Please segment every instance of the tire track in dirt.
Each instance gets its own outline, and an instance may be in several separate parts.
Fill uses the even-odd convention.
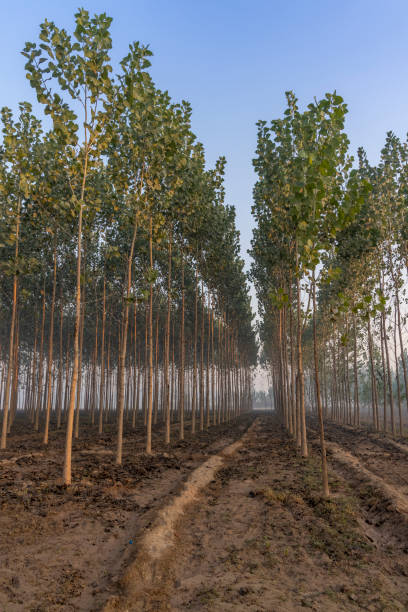
[[[230,612],[240,610],[251,612],[297,612],[308,608],[320,612],[406,610],[408,605],[407,555],[399,548],[368,535],[365,528],[366,513],[354,491],[340,476],[331,474],[331,486],[335,493],[331,500],[321,500],[319,460],[317,455],[305,460],[298,456],[293,444],[271,415],[265,415],[247,437],[245,445],[229,458],[201,494],[198,503],[194,505],[177,526],[175,547],[165,566],[161,568],[159,578],[142,603],[135,602],[124,609],[148,612],[170,610]]]
[[[213,427],[192,437],[188,432],[184,441],[173,440],[169,448],[156,437],[155,455],[148,457],[143,452],[144,436],[142,431],[127,432],[123,466],[116,466],[108,447],[113,443],[113,433],[107,432],[100,438],[86,431],[78,443],[74,458],[74,484],[67,489],[58,483],[63,456],[63,444],[58,443],[60,436],[56,431],[48,449],[27,454],[28,437],[25,433],[22,440],[18,435],[10,437],[10,447],[2,456],[7,455],[0,462],[0,531],[0,610],[15,612],[25,609],[38,611],[98,610],[110,595],[117,592],[116,581],[134,557],[134,537],[150,526],[163,504],[176,495],[192,470],[219,451],[219,445],[227,446],[240,437],[254,419],[254,414],[246,414],[231,423]]]

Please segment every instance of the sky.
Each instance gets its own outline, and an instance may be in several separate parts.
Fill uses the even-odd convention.
[[[114,68],[127,51],[129,43],[136,40],[149,45],[153,53],[151,73],[160,89],[167,89],[175,101],[186,99],[193,105],[192,129],[204,146],[209,167],[221,154],[227,157],[226,186],[226,203],[236,205],[238,227],[241,233],[242,255],[249,262],[246,252],[250,245],[252,226],[251,211],[252,189],[256,178],[251,167],[256,145],[256,123],[258,119],[270,120],[281,116],[285,108],[285,91],[292,89],[299,99],[301,107],[335,89],[347,101],[349,112],[346,127],[353,153],[360,146],[364,146],[372,163],[376,163],[387,131],[392,130],[403,139],[408,129],[408,35],[408,0],[402,0],[189,0],[130,0],[74,2],[70,0],[0,0],[2,19],[0,23],[0,104],[16,109],[20,100],[36,101],[24,72],[24,59],[20,54],[25,42],[38,40],[39,24],[46,18],[71,32],[76,9],[81,5],[92,13],[105,12],[113,18],[112,30],[113,44],[112,57]]]

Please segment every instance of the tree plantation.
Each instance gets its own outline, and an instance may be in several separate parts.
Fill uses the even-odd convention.
[[[350,426],[369,424],[373,430],[403,437],[407,419],[406,318],[407,218],[407,146],[389,131],[378,167],[370,167],[363,149],[359,149],[357,164],[353,165],[344,128],[344,120],[347,109],[342,98],[335,93],[313,103],[302,113],[292,92],[288,92],[285,116],[268,124],[262,120],[258,124],[258,147],[254,165],[259,178],[255,186],[253,212],[257,221],[252,244],[252,273],[263,318],[260,327],[264,358],[271,368],[275,405],[287,429],[305,458],[308,454],[306,412],[318,417],[321,449],[324,495],[329,495],[324,434],[324,418]]]
[[[388,131],[377,165],[371,165],[363,147],[354,156],[345,129],[348,106],[335,90],[303,108],[293,92],[286,92],[286,109],[278,120],[258,120],[252,209],[253,229],[247,273],[240,243],[239,216],[227,200],[225,183],[226,159],[221,155],[212,167],[192,128],[192,106],[160,89],[153,80],[150,47],[133,41],[121,62],[114,62],[111,17],[78,9],[71,30],[46,19],[22,50],[29,101],[1,108],[0,173],[0,530],[0,610],[42,612],[58,610],[264,610],[271,611],[408,610],[408,343],[406,290],[408,266],[408,143]]]
[[[24,411],[36,432],[42,431],[44,445],[48,444],[50,428],[66,428],[64,483],[71,484],[72,437],[79,438],[82,418],[95,427],[95,436],[102,433],[105,422],[117,423],[116,463],[121,464],[123,429],[142,419],[146,427],[146,453],[152,453],[152,423],[165,422],[164,437],[169,444],[173,420],[180,423],[179,438],[183,440],[185,428],[194,431],[233,418],[250,407],[250,368],[257,357],[246,281],[239,249],[234,210],[224,204],[223,179],[225,160],[220,157],[214,169],[205,170],[204,149],[191,132],[189,104],[172,102],[167,92],[157,89],[148,72],[150,51],[134,42],[121,63],[121,72],[114,79],[110,63],[110,19],[103,14],[91,18],[83,9],[76,15],[73,35],[46,21],[42,24],[38,43],[27,43],[24,49],[27,76],[53,126],[47,133],[27,102],[21,104],[17,118],[6,107],[2,109],[3,143],[1,161],[2,305],[4,313],[2,332],[2,390],[3,414],[1,446],[4,450],[18,410]]]

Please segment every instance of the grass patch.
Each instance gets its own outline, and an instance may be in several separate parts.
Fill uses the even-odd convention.
[[[284,506],[288,507],[292,507],[298,505],[304,505],[304,501],[302,497],[288,490],[280,489],[273,489],[268,487],[260,492],[266,501],[270,503],[278,503]]]
[[[313,512],[315,519],[310,521],[307,526],[310,537],[310,543],[313,548],[327,554],[332,561],[346,560],[356,562],[360,562],[374,549],[364,535],[360,533],[357,520],[358,502],[351,494],[349,487],[337,479],[330,479],[330,489],[333,496],[328,499],[322,498],[321,471],[321,466],[319,457],[312,457],[299,460],[300,466],[301,489],[304,499]],[[341,488],[346,491],[347,495],[341,495],[337,492]]]
[[[214,589],[203,589],[199,591],[198,591],[195,598],[199,599],[200,603],[203,604],[209,605],[210,604],[219,597],[219,593]]]
[[[349,514],[347,503],[337,500],[320,502],[316,509],[316,514],[321,520],[309,524],[308,528],[312,547],[325,553],[334,561],[346,560],[353,561],[361,561],[373,550],[372,546],[362,534],[358,531],[356,521],[354,515]]]

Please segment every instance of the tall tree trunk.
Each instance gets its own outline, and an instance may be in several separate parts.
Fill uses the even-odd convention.
[[[179,408],[180,430],[179,434],[180,440],[184,440],[184,397],[185,353],[185,328],[184,324],[185,314],[185,297],[184,274],[184,257],[182,252],[181,270],[182,288],[182,298],[181,321],[180,351],[180,387]]]
[[[79,343],[78,371],[77,384],[76,410],[75,415],[75,423],[74,436],[77,440],[79,437],[79,425],[81,404],[82,378],[82,364],[83,348],[84,330],[85,308],[85,302],[86,284],[84,279],[83,283],[83,287],[81,299],[81,313],[80,320]],[[84,250],[84,267],[86,270],[85,255],[85,247]]]
[[[101,350],[100,381],[99,404],[98,432],[98,433],[102,435],[103,427],[103,420],[104,398],[105,370],[105,365],[104,361],[105,357],[104,353],[105,349],[105,335],[106,313],[106,280],[104,275],[103,284],[103,292],[102,315],[102,329],[101,346]]]
[[[396,375],[397,391],[397,396],[399,419],[399,426],[400,436],[402,437],[403,433],[402,414],[401,400],[400,383],[399,368],[399,364],[397,346],[397,310],[395,306],[394,313],[394,354]]]
[[[58,385],[57,414],[57,429],[60,429],[61,425],[62,405],[63,383],[63,367],[64,369],[63,360],[63,299],[62,286],[61,284],[60,295],[60,315],[59,338],[59,357],[58,380]]]
[[[210,425],[210,383],[209,379],[210,373],[210,326],[211,320],[210,299],[210,295],[208,291],[208,300],[207,304],[208,309],[207,326],[207,352],[206,375],[206,427],[208,428]]]
[[[212,363],[211,367],[212,371],[212,392],[211,390],[212,397],[213,423],[215,426],[218,422],[218,352],[219,348],[217,344],[217,319],[215,311],[215,297],[213,297],[212,310],[212,338],[211,351],[212,355],[211,359]]]
[[[52,295],[50,319],[49,338],[49,344],[47,374],[48,383],[47,386],[47,396],[46,413],[45,426],[43,440],[43,444],[48,445],[49,429],[49,425],[51,409],[52,374],[53,346],[54,324],[55,299],[56,293],[57,260],[56,241],[56,237],[54,241],[53,264],[53,282]]]
[[[354,379],[354,424],[358,426],[360,425],[360,411],[359,400],[358,377],[357,354],[357,340],[356,323],[355,316],[353,313],[353,357]]]
[[[10,412],[8,426],[8,435],[10,431],[13,424],[18,405],[18,390],[19,368],[19,318],[17,314],[15,325],[16,328],[15,333],[14,347],[13,364],[12,390],[11,395],[11,399]]]
[[[319,365],[317,344],[316,321],[316,287],[315,274],[313,270],[313,277],[312,281],[313,289],[313,345],[314,355],[315,377],[316,395],[318,411],[319,424],[322,468],[322,476],[323,496],[328,498],[329,494],[328,474],[327,467],[327,463],[325,439],[323,416],[320,388]]]
[[[147,420],[146,453],[150,455],[152,451],[151,443],[152,439],[152,416],[153,382],[152,378],[153,374],[153,282],[150,280],[149,289],[149,302],[148,325],[148,395]],[[153,271],[152,230],[152,217],[150,214],[149,221],[149,259],[151,272]]]
[[[372,340],[370,315],[369,314],[367,323],[368,327],[368,336],[369,358],[371,375],[372,389],[372,399],[373,423],[374,427],[378,432],[379,426],[378,410],[377,397],[377,392],[375,372],[374,366]]]
[[[388,385],[389,401],[390,410],[391,426],[392,435],[394,438],[396,433],[395,429],[394,408],[392,382],[390,362],[386,326],[385,314],[382,311],[382,330],[385,350],[386,364]]]
[[[97,312],[96,316],[95,329],[94,351],[92,371],[92,392],[89,388],[90,394],[90,399],[91,421],[91,425],[95,425],[95,409],[97,398],[96,384],[97,372],[98,348],[99,317]],[[97,295],[95,295],[95,300],[97,303]]]
[[[133,257],[137,231],[137,215],[134,221],[132,240],[127,263],[126,286],[126,295],[123,306],[123,319],[121,343],[119,359],[119,377],[118,400],[118,417],[117,440],[117,447],[115,463],[118,465],[122,465],[123,431],[123,423],[125,390],[124,386],[125,380],[125,366],[128,335],[129,309],[131,296],[132,270]]]
[[[43,295],[42,306],[42,314],[41,331],[40,350],[38,368],[38,378],[37,395],[36,406],[35,423],[34,427],[37,432],[39,431],[39,423],[41,407],[42,399],[43,364],[44,333],[45,323],[45,306],[46,302],[45,295],[45,280],[44,278],[42,294]]]
[[[35,388],[36,366],[37,351],[38,335],[38,324],[37,309],[35,312],[35,322],[34,341],[34,345],[32,363],[31,381],[30,404],[29,410],[30,412],[30,420],[33,425],[35,417]],[[4,366],[2,377],[4,378],[5,370]]]
[[[76,393],[77,388],[79,364],[79,337],[81,313],[81,264],[82,242],[82,228],[85,186],[87,174],[88,158],[88,150],[87,133],[85,129],[85,152],[83,178],[81,189],[81,196],[79,204],[79,212],[77,246],[76,292],[76,305],[74,335],[74,355],[72,377],[67,419],[66,436],[63,476],[64,483],[70,486],[72,478],[71,470],[72,462],[72,440],[74,417]],[[86,123],[87,117],[84,118]]]
[[[19,244],[20,220],[20,215],[21,201],[19,198],[18,203],[16,221],[15,244],[14,262],[15,268],[13,278],[13,284],[12,313],[9,336],[9,353],[7,373],[4,397],[3,406],[3,419],[0,449],[6,449],[6,445],[8,425],[8,416],[10,396],[10,389],[13,363],[15,326],[17,307],[18,270]]]
[[[400,349],[401,361],[403,370],[406,404],[407,412],[408,410],[408,383],[407,368],[405,358],[403,342],[402,336],[401,321],[400,307],[399,288],[399,283],[400,279],[398,274],[396,274],[393,262],[391,246],[388,251],[389,259],[389,265],[391,273],[395,291],[395,305],[397,317],[398,333],[399,337]]]
[[[301,424],[301,452],[303,457],[308,457],[308,452],[306,426],[305,404],[304,399],[304,377],[303,366],[302,343],[302,328],[301,305],[301,296],[299,272],[297,278],[297,335],[298,379],[298,386],[299,408]],[[298,256],[296,253],[296,259],[298,264]]]
[[[193,355],[193,378],[192,401],[192,418],[191,431],[194,435],[196,428],[196,418],[197,396],[197,352],[198,330],[198,271],[196,267],[195,274],[195,288],[194,323],[194,332]]]
[[[157,309],[156,320],[155,343],[154,352],[155,350],[154,365],[154,388],[153,405],[154,421],[154,425],[156,425],[158,421],[158,403],[159,405],[158,396],[158,347],[159,349],[158,342],[158,335],[159,313],[159,309]]]
[[[134,363],[134,372],[132,408],[132,429],[135,429],[136,425],[136,419],[137,415],[139,394],[138,389],[138,364],[137,341],[137,300],[135,300],[134,311],[134,357],[133,355]]]
[[[408,379],[406,363],[405,358],[403,341],[402,337],[402,333],[401,318],[400,309],[399,292],[397,287],[396,292],[396,302],[397,312],[398,326],[398,330],[400,349],[400,353],[403,370],[404,381],[406,404],[406,408],[408,413]]]
[[[204,298],[203,283],[202,285],[202,297],[201,320],[200,347],[200,371],[199,375],[200,395],[199,401],[200,417],[200,431],[204,431],[204,374],[203,370],[204,364]]]
[[[171,291],[172,269],[172,228],[170,228],[169,236],[168,257],[168,274],[167,297],[167,313],[166,320],[165,343],[164,375],[165,407],[165,443],[170,445],[170,433],[171,429],[170,416],[170,396],[169,373],[170,338],[171,310]]]

